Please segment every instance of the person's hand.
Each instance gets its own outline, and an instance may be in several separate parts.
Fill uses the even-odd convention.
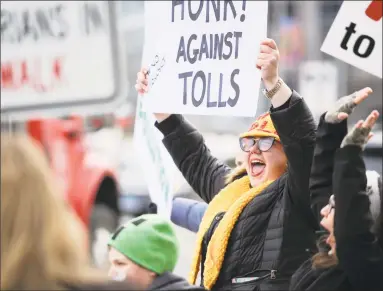
[[[373,92],[371,88],[366,87],[350,95],[340,98],[329,111],[325,114],[325,121],[328,123],[339,123],[347,118],[353,112],[354,108],[358,105],[363,101]]]
[[[140,94],[144,94],[148,92],[149,88],[148,87],[148,72],[147,68],[143,67],[137,74],[137,78],[135,87],[136,91]]]
[[[261,42],[260,51],[259,55],[258,55],[256,63],[256,67],[261,70],[261,75],[265,88],[269,91],[273,89],[278,81],[279,77],[279,72],[278,68],[280,55],[279,56],[279,51],[276,44],[274,40],[270,39],[266,39]]]
[[[367,119],[363,121],[363,120],[358,121],[356,125],[354,127],[345,137],[342,142],[341,147],[343,147],[349,145],[355,145],[359,146],[363,149],[368,141],[373,135],[371,131],[377,120],[379,116],[379,114],[377,110],[373,110],[370,114],[367,118]]]
[[[148,93],[149,89],[148,82],[148,69],[145,67],[143,67],[137,74],[137,78],[135,86],[136,91],[140,94],[142,95],[146,93]],[[166,119],[170,116],[170,114],[160,113],[154,113],[154,115],[156,119],[159,123]]]

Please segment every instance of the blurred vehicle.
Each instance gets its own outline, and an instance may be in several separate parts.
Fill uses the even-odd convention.
[[[124,141],[121,153],[121,162],[118,169],[118,177],[120,189],[120,199],[119,203],[121,211],[125,214],[136,216],[145,212],[151,200],[150,199],[147,183],[144,177],[140,163],[139,157],[136,156],[133,145],[133,139],[129,138]],[[230,134],[223,134],[205,133],[204,136],[206,143],[214,156],[232,167],[235,167],[236,159],[239,149],[237,136]],[[185,197],[200,200],[198,196],[189,185],[183,177],[181,184],[178,190],[174,193],[174,197]]]
[[[83,117],[72,116],[63,118],[35,119],[24,122],[2,122],[2,132],[25,132],[38,141],[42,146],[48,157],[53,170],[58,178],[59,185],[63,190],[65,198],[83,223],[85,228],[89,230],[89,249],[94,264],[100,267],[107,267],[107,249],[105,245],[118,225],[120,213],[118,205],[118,182],[114,163],[106,163],[105,152],[97,149],[94,145],[99,144],[100,137],[97,141],[86,133]]]
[[[115,123],[115,116],[112,112],[107,114],[99,114],[87,116],[84,119],[84,124],[86,132],[96,132],[104,128],[110,128],[114,127]]]
[[[115,112],[115,118],[116,120],[115,124],[119,127],[123,129],[124,134],[132,133],[133,132],[135,117],[135,109],[132,103],[128,102],[119,107]]]
[[[90,115],[85,117],[85,130],[88,132],[96,132],[104,128],[112,128],[117,127],[121,128],[126,132],[131,132],[133,128],[134,122],[134,118],[135,110],[131,103],[125,103],[118,108],[113,112],[108,113],[104,114],[100,114]]]

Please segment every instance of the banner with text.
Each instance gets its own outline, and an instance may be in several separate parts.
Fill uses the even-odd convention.
[[[330,29],[320,50],[356,67],[376,76],[382,79],[382,0],[375,1],[344,1]]]
[[[267,36],[267,23],[268,1],[202,1],[192,1],[161,1],[157,2],[145,1],[145,11],[146,39],[150,39],[153,44],[153,48],[161,58],[161,73],[156,80],[156,84],[144,104],[144,109],[152,112],[213,115],[254,116],[257,108],[261,76],[255,65],[257,54],[259,53],[260,43]]]

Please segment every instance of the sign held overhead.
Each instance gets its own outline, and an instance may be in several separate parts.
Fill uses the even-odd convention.
[[[378,1],[344,1],[331,27],[321,48],[322,51],[356,67],[376,76],[382,79],[382,0]]]
[[[261,73],[256,68],[255,63],[261,41],[266,38],[268,1],[188,1],[147,1],[145,8],[145,22],[147,35],[146,39],[151,39],[153,43],[153,50],[164,59],[164,65],[149,98],[145,100],[144,109],[150,112],[215,115],[246,116],[255,116],[257,106],[261,77]]]

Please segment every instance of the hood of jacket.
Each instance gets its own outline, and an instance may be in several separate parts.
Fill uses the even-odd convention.
[[[238,166],[231,171],[225,178],[225,184],[227,185],[233,182],[233,181],[243,177],[243,176],[247,175],[246,169],[244,165],[243,164],[239,166]]]

